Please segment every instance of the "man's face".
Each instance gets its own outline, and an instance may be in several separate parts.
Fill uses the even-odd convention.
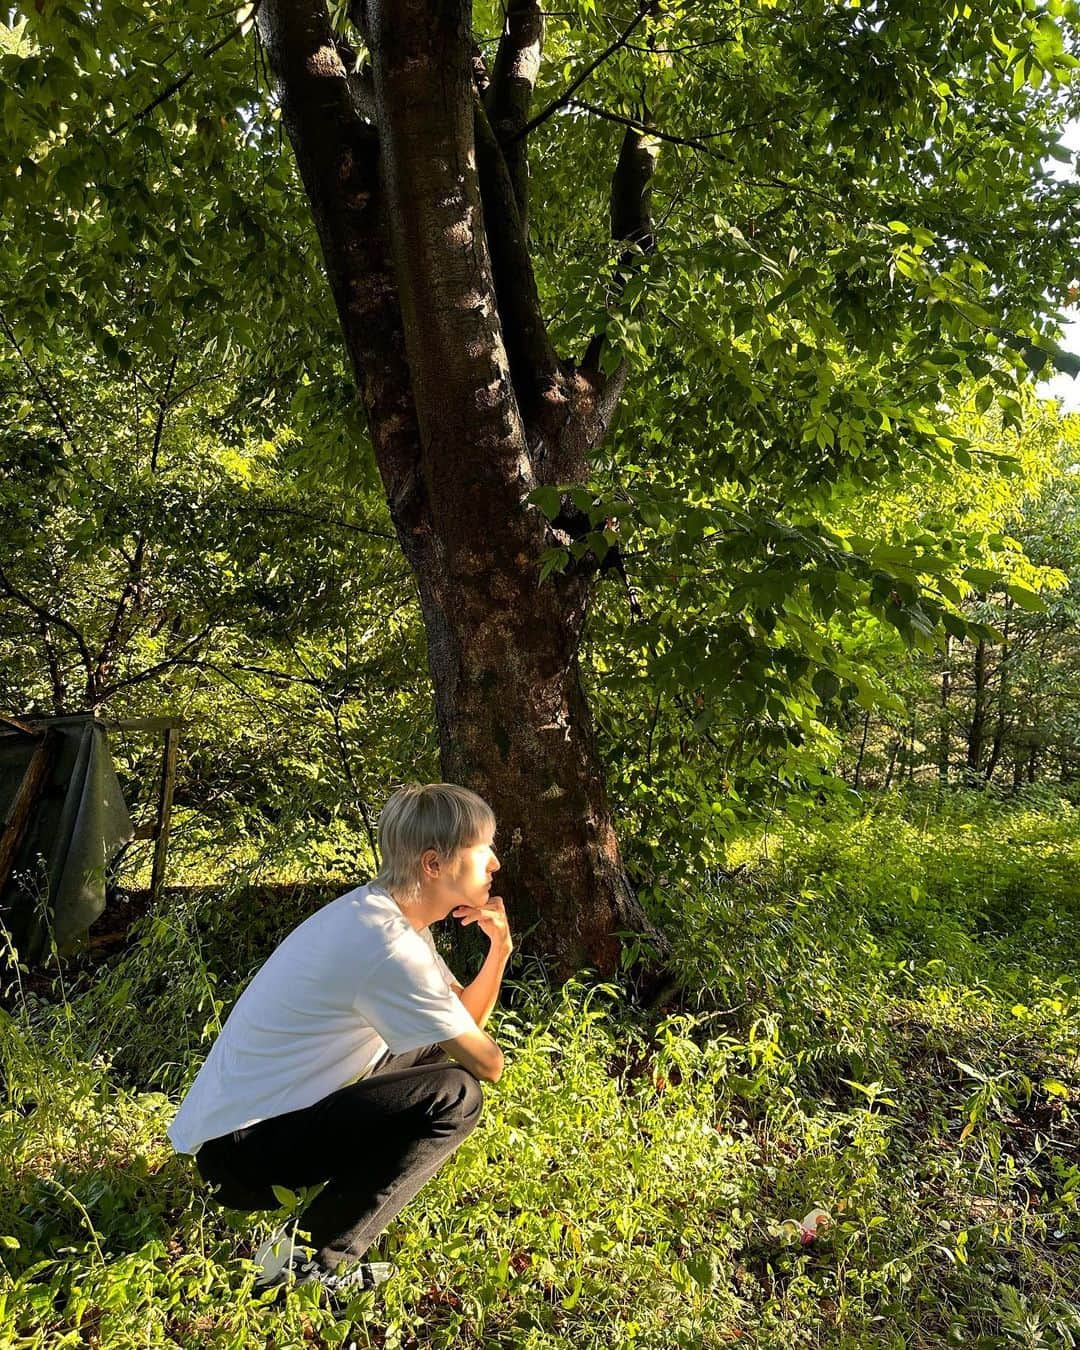
[[[449,866],[444,872],[446,896],[446,914],[459,905],[481,906],[485,904],[491,891],[492,879],[500,864],[493,847],[493,835],[474,845],[459,847]]]

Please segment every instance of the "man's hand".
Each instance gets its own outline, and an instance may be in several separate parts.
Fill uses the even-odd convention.
[[[513,946],[502,896],[490,896],[485,904],[478,907],[461,905],[453,910],[453,917],[457,918],[464,927],[477,922],[492,946],[503,951],[507,954],[513,950]]]
[[[497,1000],[504,971],[513,948],[503,901],[500,896],[490,896],[482,906],[459,905],[451,913],[464,926],[477,922],[489,940],[489,949],[480,971],[469,985],[457,994],[479,1028],[483,1028]]]

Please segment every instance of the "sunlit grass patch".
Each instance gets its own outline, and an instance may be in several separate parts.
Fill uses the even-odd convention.
[[[305,1289],[275,1309],[253,1297],[251,1255],[276,1218],[218,1210],[197,1184],[190,1160],[174,1156],[163,1131],[234,997],[297,915],[283,906],[244,911],[212,894],[173,899],[104,970],[69,970],[47,997],[25,996],[0,1023],[6,1097],[0,1115],[0,1343],[21,1347],[233,1346],[604,1347],[1067,1345],[1080,1339],[1080,1160],[1076,1114],[1080,1020],[1069,954],[1028,950],[1025,913],[1053,909],[1062,928],[1073,922],[1067,870],[1046,854],[1027,882],[1028,910],[1002,904],[993,934],[975,921],[1017,873],[994,860],[1009,838],[1052,839],[1068,856],[1075,815],[1021,821],[983,820],[976,838],[949,853],[956,817],[829,822],[786,838],[770,860],[696,890],[670,922],[687,987],[680,1005],[652,1015],[631,1010],[620,987],[577,983],[555,992],[528,970],[509,988],[493,1028],[508,1052],[504,1079],[486,1092],[481,1126],[377,1244],[400,1271],[377,1295],[360,1295],[340,1322]],[[830,1219],[806,1242],[798,1222],[819,1207]],[[943,898],[951,856],[966,881]]]

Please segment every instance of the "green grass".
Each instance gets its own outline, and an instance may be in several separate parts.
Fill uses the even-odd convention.
[[[7,1095],[0,1121],[1,1346],[429,1346],[433,1347],[1068,1346],[1080,1344],[1080,1064],[1080,811],[1062,800],[1038,799],[1016,805],[920,796],[769,831],[731,845],[728,875],[688,879],[662,897],[686,987],[680,1006],[648,1018],[630,1011],[616,986],[549,988],[535,968],[519,970],[493,1028],[507,1051],[507,1073],[487,1095],[481,1126],[377,1244],[401,1269],[383,1290],[356,1298],[350,1322],[338,1322],[304,1289],[275,1309],[253,1298],[250,1255],[275,1219],[217,1210],[195,1184],[191,1161],[173,1155],[163,1132],[232,998],[301,911],[282,903],[242,909],[228,894],[205,893],[142,921],[137,941],[95,977],[77,961],[41,997],[25,989],[1,1027]],[[805,1247],[784,1223],[820,1205],[832,1214],[832,1227]]]

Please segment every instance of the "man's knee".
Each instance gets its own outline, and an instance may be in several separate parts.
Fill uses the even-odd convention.
[[[480,1117],[483,1101],[482,1089],[478,1080],[469,1070],[454,1064],[448,1064],[439,1075],[439,1084],[435,1099],[432,1114],[443,1123],[452,1127],[454,1131],[464,1134],[474,1128]]]

